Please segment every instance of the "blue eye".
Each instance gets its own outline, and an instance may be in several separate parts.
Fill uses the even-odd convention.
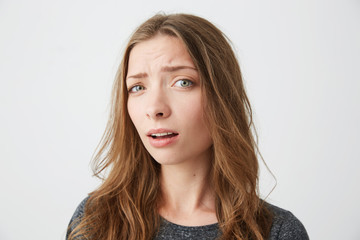
[[[181,80],[176,81],[174,85],[175,86],[183,88],[185,88],[189,87],[193,85],[193,82],[189,80],[185,79],[181,79]]]
[[[136,85],[132,87],[129,89],[129,92],[138,92],[145,89],[145,87],[140,85]]]

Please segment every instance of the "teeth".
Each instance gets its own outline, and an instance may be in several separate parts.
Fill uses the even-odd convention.
[[[174,133],[170,132],[166,132],[168,133],[161,133],[151,134],[152,137],[159,137],[168,135],[172,135]]]

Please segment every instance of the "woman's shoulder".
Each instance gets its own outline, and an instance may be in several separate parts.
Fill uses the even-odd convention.
[[[85,207],[87,200],[88,202],[89,196],[87,197],[80,202],[80,203],[76,209],[71,219],[71,221],[74,221],[75,219],[82,218],[82,217],[84,214]]]
[[[274,217],[270,233],[269,240],[308,240],[309,237],[305,228],[301,221],[289,211],[276,206],[266,202],[266,206],[270,211]],[[66,240],[72,230],[78,225],[79,221],[83,218],[85,210],[85,206],[89,198],[89,196],[80,202],[73,215],[70,221],[69,226],[67,231]]]
[[[85,210],[85,206],[89,198],[89,196],[88,196],[80,202],[80,203],[76,209],[69,223],[66,236],[66,239],[68,239],[69,235],[75,228],[83,217],[84,215]]]
[[[286,210],[268,203],[267,204],[268,209],[272,212],[274,217],[269,238],[269,240],[308,240],[309,237],[305,228],[301,221],[289,211]]]

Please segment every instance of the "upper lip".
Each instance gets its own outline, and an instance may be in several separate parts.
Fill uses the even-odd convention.
[[[171,133],[178,134],[178,132],[174,131],[174,130],[162,128],[157,128],[159,129],[152,129],[147,132],[147,136],[151,136],[152,134],[163,133]]]

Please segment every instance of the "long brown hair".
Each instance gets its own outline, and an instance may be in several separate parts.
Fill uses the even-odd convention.
[[[133,34],[127,46],[113,86],[111,111],[109,121],[98,152],[94,158],[96,166],[95,172],[97,176],[106,170],[108,174],[101,186],[91,194],[86,204],[84,217],[72,232],[69,239],[73,239],[80,235],[85,238],[114,240],[119,239],[153,239],[160,225],[160,217],[157,211],[157,204],[159,197],[159,178],[160,165],[152,158],[143,145],[128,114],[127,107],[127,99],[128,95],[125,84],[130,52],[137,43],[145,41],[161,33],[179,38],[185,45],[199,73],[203,97],[206,102],[204,109],[205,118],[213,141],[211,179],[215,194],[216,212],[222,234],[221,239],[266,239],[269,233],[272,221],[272,216],[258,195],[258,170],[257,147],[253,134],[252,111],[245,90],[238,62],[228,40],[221,31],[205,19],[192,15],[182,14],[162,15],[158,14],[143,23]]]

